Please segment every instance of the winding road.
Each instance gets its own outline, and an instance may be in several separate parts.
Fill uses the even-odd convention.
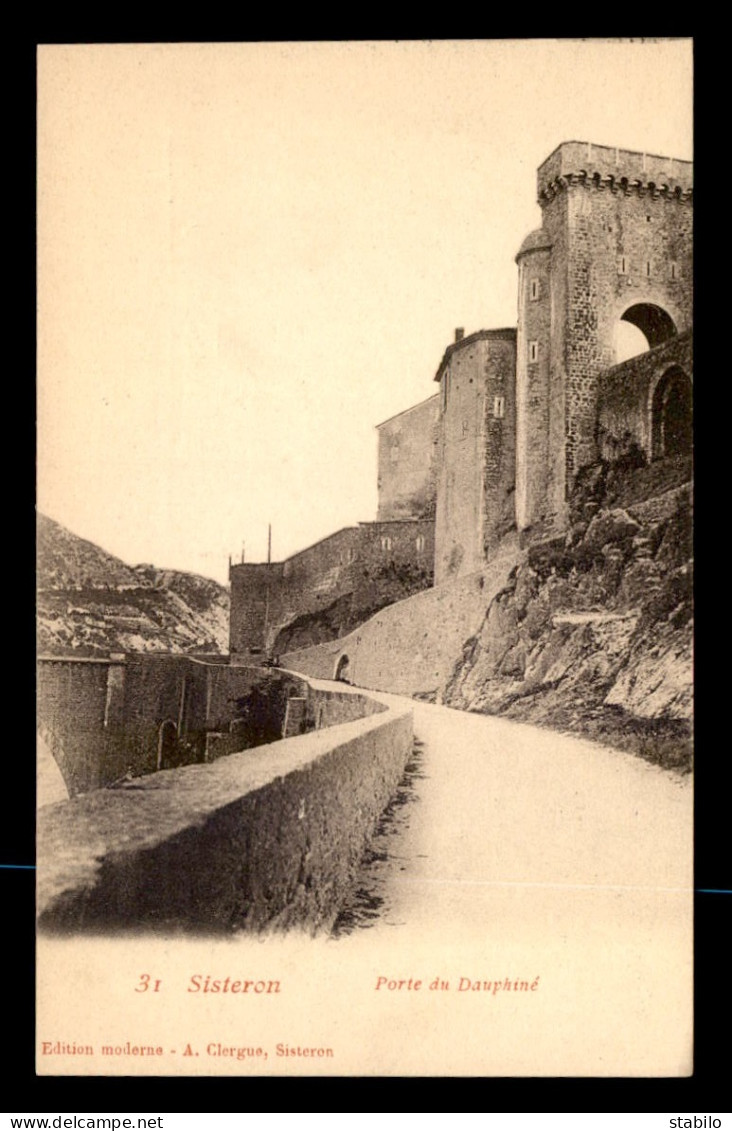
[[[417,756],[399,800],[375,841],[373,859],[364,865],[346,943],[371,945],[380,958],[380,976],[398,980],[417,970],[444,978],[451,988],[439,1010],[431,993],[423,1030],[414,1022],[414,1064],[431,1061],[459,1073],[469,1063],[492,1075],[686,1075],[691,1071],[693,915],[692,780],[594,742],[516,722],[412,702]],[[538,979],[537,993],[498,992],[485,988],[505,978]],[[380,989],[395,999],[388,1004],[396,1026],[402,1022],[405,990]],[[406,699],[378,694],[384,701],[405,704]],[[486,1047],[470,1052],[477,1037]]]
[[[648,910],[649,903],[690,899],[692,887],[692,779],[667,772],[630,754],[567,735],[516,722],[414,702],[413,707],[419,766],[411,788],[414,798],[389,838],[390,867],[382,870],[383,898],[395,921],[417,924],[434,920],[436,903],[445,922],[495,918],[497,911],[504,915],[519,892],[532,892],[532,899],[559,914],[569,891],[603,899],[619,894]]]

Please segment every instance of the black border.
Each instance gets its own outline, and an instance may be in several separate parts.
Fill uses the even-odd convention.
[[[41,32],[8,44],[12,92],[8,149],[12,198],[6,231],[21,243],[11,296],[20,302],[19,315],[8,324],[21,329],[21,362],[6,390],[29,400],[29,413],[8,431],[21,440],[21,458],[14,457],[6,479],[11,513],[7,524],[23,545],[21,574],[6,591],[9,610],[21,617],[10,637],[14,657],[19,639],[23,658],[27,639],[31,664],[34,660],[34,625],[25,636],[26,614],[35,604],[32,564],[26,570],[25,547],[34,545],[34,454],[35,282],[35,61],[37,44],[57,43],[239,41],[489,38],[525,38],[431,34],[420,31],[340,28],[329,17],[327,33],[313,19],[306,33],[282,35],[282,24],[262,17],[254,35],[240,36],[168,34],[102,34],[85,18],[83,30],[64,18],[63,32],[49,23]],[[729,935],[722,918],[729,915],[730,896],[697,893],[695,915],[695,1065],[693,1077],[676,1079],[592,1078],[387,1078],[422,1111],[448,1106],[477,1110],[487,1104],[506,1110],[667,1110],[713,1112],[728,1068],[723,1031],[729,1023]],[[696,590],[697,636],[697,737],[695,871],[697,889],[730,889],[728,797],[722,787],[720,770],[729,757],[721,708],[726,703],[713,650],[707,648],[709,624],[716,625],[723,648],[726,635],[726,554],[723,547],[726,473],[723,464],[714,458],[726,445],[713,439],[716,399],[706,395],[711,380],[728,382],[723,356],[704,366],[713,339],[723,349],[718,330],[726,318],[714,318],[712,288],[698,264],[711,263],[711,247],[720,247],[720,219],[707,207],[695,221],[697,296],[695,325],[703,327],[700,370],[707,376],[695,403],[696,483],[696,550],[701,549],[703,569],[710,530],[719,537],[715,575]],[[279,1077],[244,1078],[35,1077],[34,999],[35,959],[33,871],[3,871],[5,1030],[8,1047],[3,1062],[7,1107],[20,1111],[231,1110],[283,1096]],[[3,862],[28,863],[34,859],[34,762],[26,750],[25,728],[6,728],[6,820],[2,822]],[[724,69],[724,61],[711,62],[711,41],[695,41],[696,172],[708,194],[711,188],[711,146],[725,146],[716,129],[721,123],[720,106],[706,98],[707,81]],[[286,1098],[323,1108],[325,1078],[288,1078]],[[8,718],[26,719],[26,693],[29,713],[34,712],[33,680],[23,684],[16,716],[17,684],[12,672],[6,682]],[[350,1101],[366,1105],[377,1097],[370,1077],[332,1078],[334,1083],[346,1079]],[[103,1081],[101,1091],[79,1086],[80,1080]],[[725,205],[715,176],[719,209]],[[711,498],[716,504],[714,518],[706,504]],[[719,722],[712,739],[710,719]],[[716,141],[704,139],[713,128]]]

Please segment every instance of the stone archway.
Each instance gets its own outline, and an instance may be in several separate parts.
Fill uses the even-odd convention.
[[[614,341],[616,363],[620,363],[646,352],[675,336],[677,331],[674,321],[665,309],[653,303],[636,303],[627,308],[620,316],[615,326]]]
[[[692,429],[692,388],[690,378],[681,367],[673,367],[665,372],[654,389],[651,407],[651,445],[652,459],[657,459],[691,455],[693,438]]]
[[[348,679],[350,663],[349,658],[347,654],[342,654],[337,660],[334,673],[334,680],[349,683]]]

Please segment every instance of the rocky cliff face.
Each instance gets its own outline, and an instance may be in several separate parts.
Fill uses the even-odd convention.
[[[481,629],[467,644],[444,693],[444,701],[458,708],[498,714],[581,733],[639,753],[665,766],[687,769],[691,761],[693,569],[690,461],[676,460],[637,468],[603,463],[584,470],[571,501],[571,525],[567,536],[534,544],[488,609]]]
[[[149,564],[132,567],[92,543],[82,539],[49,518],[39,515],[37,546],[38,572],[37,620],[39,653],[48,654],[106,655],[115,651],[227,652],[228,644],[229,593],[214,580],[178,571],[157,569]]]

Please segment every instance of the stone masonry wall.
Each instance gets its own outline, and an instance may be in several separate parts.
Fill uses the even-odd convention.
[[[343,639],[288,654],[281,659],[288,668],[308,676],[333,680],[341,657],[348,656],[348,681],[360,687],[410,695],[436,695],[447,682],[466,640],[476,632],[492,599],[505,585],[511,571],[522,558],[515,535],[509,535],[503,540],[490,564],[481,571],[460,578],[389,606]]]
[[[413,744],[410,709],[386,708],[370,717],[220,759],[211,766],[190,766],[148,776],[128,788],[103,791],[48,806],[39,813],[38,912],[40,928],[56,932],[132,927],[197,931],[274,931],[297,927],[313,934],[330,929],[351,886],[367,839],[400,781]]]
[[[71,795],[107,786],[130,774],[135,777],[154,772],[158,767],[161,726],[172,725],[175,740],[168,754],[178,764],[205,759],[205,732],[227,730],[235,712],[234,701],[275,678],[271,670],[204,663],[192,657],[154,654],[130,654],[115,660],[97,660],[43,657],[38,660],[38,724],[40,733],[56,760]]]
[[[613,460],[627,450],[630,443],[635,443],[645,454],[649,462],[653,457],[652,406],[653,393],[659,381],[670,368],[678,366],[692,379],[693,372],[693,337],[690,331],[651,350],[612,368],[601,376],[598,388],[598,433],[599,453],[603,459]]]
[[[485,368],[485,392],[481,425],[481,445],[483,453],[482,484],[482,529],[481,564],[489,559],[505,534],[515,526],[516,434],[516,361],[515,342],[495,341],[489,339],[487,343],[487,356]]]
[[[435,504],[435,464],[437,437],[436,427],[439,416],[439,397],[434,395],[424,402],[404,411],[377,426],[378,442],[378,501],[377,522],[403,519],[433,517]]]
[[[307,681],[283,669],[268,669],[265,679],[258,687],[280,707],[272,721],[276,724],[277,738],[308,733],[378,713],[385,708],[375,700],[354,693],[340,694],[312,687]],[[221,731],[210,731],[206,737],[206,762],[210,763],[220,758],[262,745],[247,726],[245,720],[235,719]],[[289,719],[289,729],[285,732],[289,700],[294,698],[300,709],[294,720]],[[241,668],[231,668],[233,672],[248,670]],[[267,723],[268,718],[256,720]]]
[[[278,632],[298,616],[319,611],[343,595],[356,592],[387,566],[413,566],[430,574],[434,557],[434,523],[430,520],[398,521],[363,523],[356,527],[345,528],[283,562],[267,564],[240,564],[231,567],[231,615],[230,646],[232,662],[251,662],[253,649],[266,652],[272,648]]]
[[[305,729],[316,730],[359,718],[380,709],[379,705],[351,693],[341,697],[325,694],[283,670],[207,663],[192,657],[154,654],[130,654],[116,660],[41,658],[38,663],[38,724],[44,744],[53,755],[71,796],[108,786],[128,776],[138,778],[172,766],[208,761],[243,749],[257,741],[236,703],[261,703],[260,716],[253,721],[257,727],[280,734],[287,697],[306,697]],[[170,760],[159,766],[161,725],[172,723],[176,740],[165,756]]]
[[[441,413],[437,481],[437,505],[435,525],[435,580],[438,585],[449,578],[469,574],[483,567],[488,551],[513,522],[515,474],[515,330],[478,331],[452,344],[447,350],[437,374],[441,387]]]
[[[119,776],[116,764],[106,773],[110,760],[106,750],[114,744],[108,737],[107,689],[109,679],[116,680],[121,664],[98,660],[53,661],[40,660],[37,666],[37,702],[38,728],[47,746],[54,756],[70,794],[96,788]]]
[[[600,374],[615,362],[615,328],[623,317],[646,332],[652,347],[660,343],[669,318],[677,333],[692,326],[692,166],[688,162],[572,141],[559,146],[538,170],[538,193],[543,212],[542,224],[551,248],[551,316],[550,369],[545,431],[548,436],[548,459],[545,471],[528,479],[528,505],[520,517],[521,526],[555,518],[561,527],[566,519],[566,499],[578,470],[596,459],[597,384]],[[519,325],[519,347],[521,351],[529,344]],[[525,359],[519,354],[519,376]],[[541,405],[536,406],[536,418],[541,419]],[[520,304],[520,322],[527,310]]]
[[[516,444],[522,455],[516,466],[516,520],[519,531],[534,526],[544,516],[541,507],[549,492],[550,413],[558,410],[550,395],[552,282],[551,267],[551,250],[546,239],[537,241],[540,245],[520,252],[518,258],[518,295],[519,315],[516,358]]]

